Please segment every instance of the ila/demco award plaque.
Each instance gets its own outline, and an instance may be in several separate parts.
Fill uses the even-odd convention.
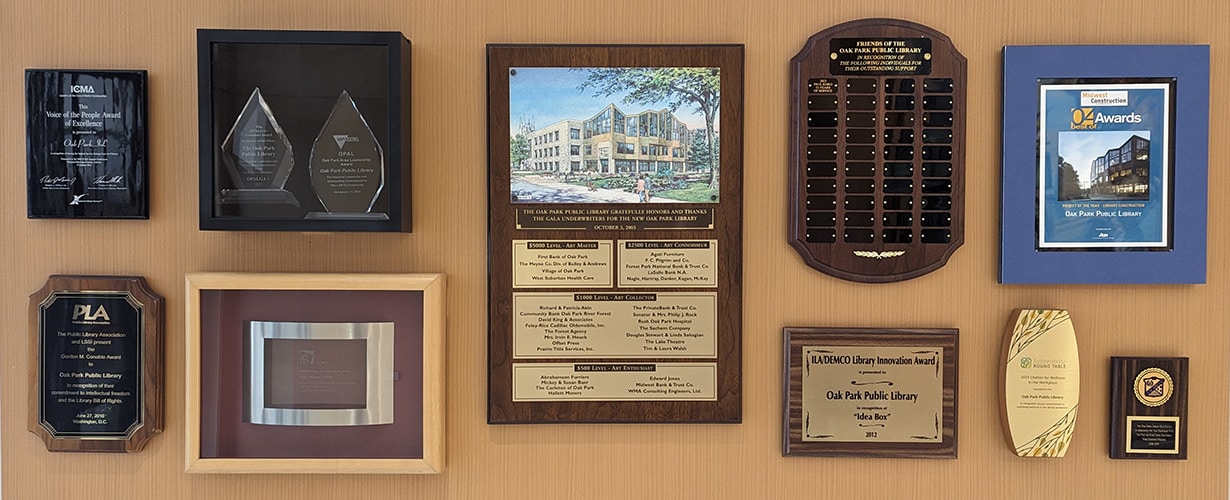
[[[140,277],[58,276],[49,277],[44,287],[30,297],[30,324],[36,338],[31,344],[35,377],[30,390],[31,411],[28,429],[43,440],[49,451],[124,452],[140,451],[147,441],[162,429],[163,364],[162,360],[163,324],[163,301]]]
[[[785,398],[783,412],[783,455],[900,457],[909,458],[956,458],[956,400],[957,394],[958,332],[954,329],[785,328],[784,335]]]
[[[612,422],[739,422],[741,411],[742,46],[488,46],[489,136],[489,423]]]
[[[1188,357],[1111,357],[1111,388],[1110,459],[1158,459],[1185,460],[1187,456],[1187,401],[1189,381],[1188,376]]]
[[[27,213],[29,218],[125,218],[146,219],[149,215],[147,104],[147,80],[145,71],[27,69],[26,74]]]

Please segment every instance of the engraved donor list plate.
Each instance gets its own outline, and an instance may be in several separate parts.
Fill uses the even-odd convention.
[[[809,266],[834,277],[861,282],[893,282],[917,277],[942,267],[963,241],[966,60],[945,35],[922,25],[894,19],[869,19],[846,22],[815,34],[791,61],[790,196],[789,241]]]
[[[30,296],[31,329],[37,338],[31,343],[34,380],[30,385],[30,431],[42,438],[49,451],[108,452],[139,452],[150,438],[162,430],[163,405],[163,299],[152,291],[141,277],[79,276],[54,275],[49,278],[43,288]]]
[[[742,45],[653,46],[554,46],[488,45],[489,251],[488,423],[737,423],[741,419],[742,133]]]

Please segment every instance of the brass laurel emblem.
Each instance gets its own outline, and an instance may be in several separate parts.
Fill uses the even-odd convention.
[[[867,251],[856,250],[852,252],[857,256],[867,258],[873,258],[879,260],[889,258],[898,257],[905,254],[905,251],[883,251],[885,252]]]

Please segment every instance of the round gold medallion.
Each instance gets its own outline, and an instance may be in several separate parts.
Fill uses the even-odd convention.
[[[1160,368],[1150,367],[1141,371],[1136,378],[1134,384],[1134,393],[1136,397],[1142,404],[1152,407],[1157,407],[1167,402],[1174,392],[1173,381],[1169,374]]]

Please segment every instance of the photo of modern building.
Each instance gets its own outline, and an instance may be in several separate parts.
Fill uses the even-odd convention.
[[[1090,195],[1094,197],[1118,196],[1122,197],[1147,198],[1149,194],[1150,160],[1150,140],[1139,135],[1133,135],[1118,147],[1107,150],[1105,154],[1093,160],[1091,166]]]

